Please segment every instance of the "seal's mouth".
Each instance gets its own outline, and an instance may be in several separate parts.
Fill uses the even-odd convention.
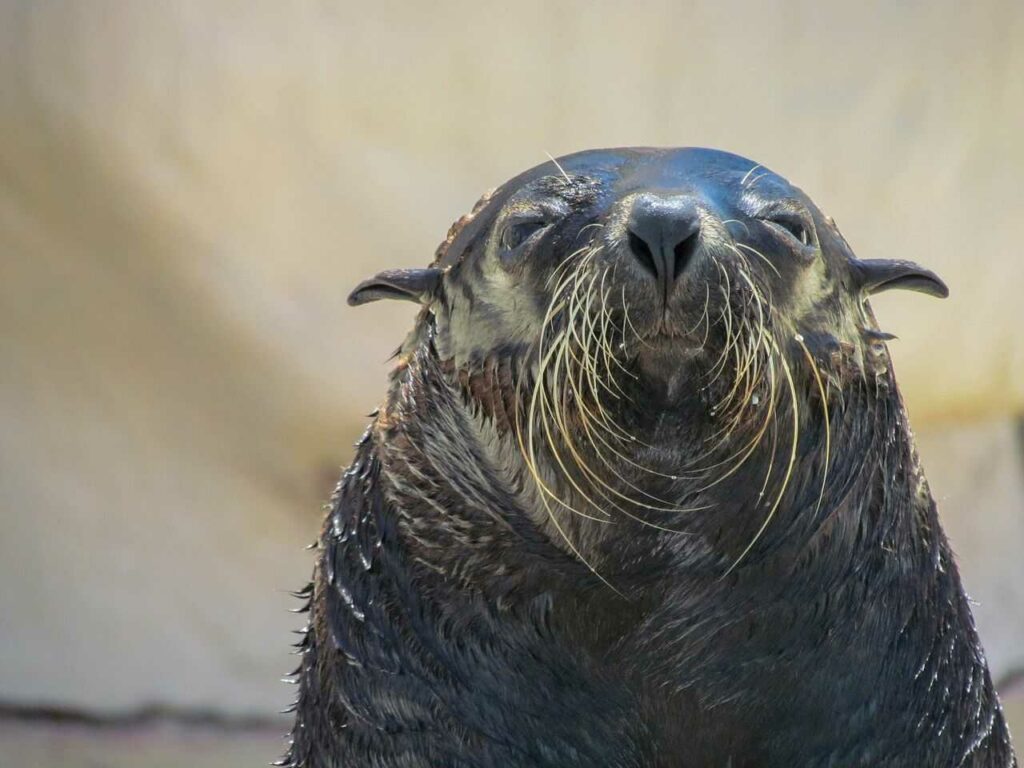
[[[702,311],[700,307],[681,309],[666,307],[659,312],[653,313],[649,322],[643,323],[645,330],[640,333],[639,340],[647,345],[675,347],[681,350],[690,350],[703,348],[708,342],[708,325],[711,321],[710,314],[706,309]],[[639,324],[637,320],[630,320],[635,325]]]
[[[680,366],[719,345],[723,320],[723,287],[706,280],[704,275],[687,277],[688,284],[667,303],[645,301],[641,298],[624,302],[612,318],[619,321],[623,329],[621,349],[626,356],[633,358],[656,357],[668,362],[674,359]]]

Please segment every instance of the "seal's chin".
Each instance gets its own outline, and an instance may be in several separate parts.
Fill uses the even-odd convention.
[[[682,337],[661,333],[647,337],[638,349],[635,358],[635,367],[637,374],[652,394],[665,404],[677,402],[689,392],[695,360],[704,352],[700,343],[686,336]]]

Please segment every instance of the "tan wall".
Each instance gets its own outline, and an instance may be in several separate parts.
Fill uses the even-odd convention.
[[[150,701],[265,713],[291,695],[274,681],[290,664],[286,589],[300,587],[312,560],[300,547],[314,536],[321,501],[382,389],[386,357],[405,332],[412,311],[385,305],[349,310],[343,300],[353,283],[382,267],[424,264],[448,226],[485,189],[552,154],[605,144],[712,145],[751,156],[801,185],[833,215],[861,257],[911,257],[943,274],[953,291],[946,303],[908,295],[881,298],[875,305],[884,328],[901,335],[893,350],[914,423],[928,434],[922,449],[954,532],[999,669],[1024,663],[1021,582],[1024,504],[1014,420],[1024,411],[1023,257],[1024,5],[1016,1],[840,4],[792,0],[703,3],[520,2],[516,3],[47,2],[5,0],[0,12],[0,584],[0,699],[125,710]]]

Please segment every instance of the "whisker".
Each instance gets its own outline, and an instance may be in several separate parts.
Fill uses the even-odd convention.
[[[558,161],[549,153],[545,151],[545,154],[549,159],[555,166],[562,175],[567,182],[572,183],[572,180]]]
[[[738,249],[743,249],[744,251],[748,251],[759,258],[781,279],[781,275],[775,265],[765,256],[759,251],[751,246],[737,242],[730,246],[737,254],[742,257]]]
[[[828,398],[824,383],[817,365],[801,334],[797,334],[793,337],[801,347],[810,366],[817,384],[822,401],[825,436],[825,452],[822,481],[815,510],[815,514],[819,512],[823,500],[829,472],[831,449],[831,437],[830,416],[828,404]]]
[[[788,363],[772,338],[771,343],[777,355],[788,385],[790,394],[793,417],[793,432],[789,462],[786,471],[781,487],[769,512],[764,521],[749,543],[736,560],[723,574],[723,578],[727,576],[735,569],[751,550],[767,528],[780,504],[788,487],[796,461],[799,438],[799,410],[798,399],[794,379]]]

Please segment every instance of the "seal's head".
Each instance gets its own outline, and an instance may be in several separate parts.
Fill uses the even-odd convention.
[[[428,269],[384,272],[360,285],[349,298],[353,305],[380,298],[409,298],[430,306],[438,319],[438,347],[462,369],[473,369],[497,351],[508,354],[544,348],[544,335],[553,338],[575,326],[576,342],[611,348],[618,361],[629,360],[662,397],[675,398],[694,370],[715,365],[726,347],[765,343],[762,334],[771,327],[788,336],[820,326],[844,341],[854,338],[855,327],[865,325],[863,299],[878,291],[901,286],[944,297],[948,290],[934,274],[908,261],[856,259],[834,225],[803,192],[778,175],[742,157],[712,149],[593,149],[537,166],[515,178],[485,199],[442,248],[436,263]]]

